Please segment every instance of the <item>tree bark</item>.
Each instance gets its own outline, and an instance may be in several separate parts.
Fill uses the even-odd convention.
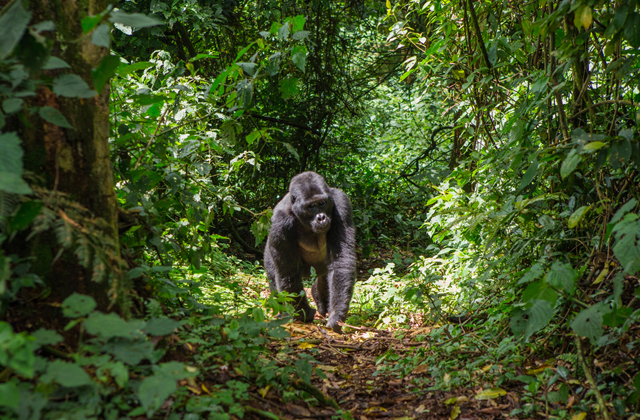
[[[98,232],[109,238],[109,253],[115,261],[120,261],[119,244],[117,234],[117,209],[109,146],[109,99],[110,85],[107,81],[101,92],[91,98],[72,98],[58,96],[45,86],[39,88],[29,105],[53,107],[60,111],[75,129],[68,129],[46,122],[35,113],[30,115],[25,113],[8,121],[10,128],[17,132],[23,142],[25,169],[35,174],[42,197],[55,197],[59,192],[88,210],[85,221],[94,220],[89,231],[80,221],[68,216],[63,207],[53,209],[54,214],[79,230]],[[31,16],[30,25],[49,20],[55,23],[55,33],[46,33],[53,42],[52,55],[63,59],[72,68],[43,71],[45,76],[55,77],[61,74],[74,74],[80,76],[89,86],[93,86],[92,71],[109,52],[108,48],[95,46],[91,41],[91,36],[82,32],[81,21],[84,17],[101,13],[110,4],[108,0],[81,1],[77,0],[30,0],[28,6]],[[32,239],[18,238],[20,245],[9,251],[32,257],[36,273],[44,280],[50,293],[47,299],[54,306],[74,292],[93,296],[101,310],[113,309],[114,300],[119,294],[116,287],[122,275],[106,276],[109,280],[93,281],[91,270],[82,266],[72,252],[67,251],[58,259],[52,258],[58,253],[59,247],[54,232],[48,231]],[[56,201],[43,198],[46,206]],[[3,5],[9,1],[0,0]],[[44,318],[51,315],[40,314]]]

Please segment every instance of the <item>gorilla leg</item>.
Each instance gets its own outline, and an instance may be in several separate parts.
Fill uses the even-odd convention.
[[[345,321],[349,308],[350,303],[353,293],[355,277],[355,272],[345,271],[335,271],[330,273],[328,277],[329,299],[329,314],[327,326],[333,329],[334,332],[341,333],[341,328],[338,321]]]
[[[295,295],[293,305],[296,310],[295,319],[305,322],[311,322],[313,321],[316,310],[310,307],[303,286],[300,276],[285,278],[276,278],[276,286],[278,291],[286,291]]]
[[[323,276],[318,276],[315,282],[312,287],[312,294],[317,307],[318,311],[323,317],[327,315],[327,311],[329,306],[329,291],[327,281],[327,275]]]

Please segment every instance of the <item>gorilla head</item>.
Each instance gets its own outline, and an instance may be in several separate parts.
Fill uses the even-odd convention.
[[[296,176],[291,180],[289,188],[292,206],[292,211],[301,224],[303,228],[310,230],[315,234],[326,234],[329,230],[331,226],[331,218],[334,205],[333,200],[330,194],[330,190],[324,179],[316,173],[312,172],[306,172]]]

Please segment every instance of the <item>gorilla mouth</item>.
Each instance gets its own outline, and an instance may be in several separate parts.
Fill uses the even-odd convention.
[[[312,222],[311,224],[312,230],[316,233],[325,233],[329,230],[330,226],[330,220],[326,220],[322,222]]]

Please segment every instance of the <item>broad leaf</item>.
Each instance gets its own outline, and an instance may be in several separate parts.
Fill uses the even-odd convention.
[[[611,310],[602,303],[598,303],[581,311],[574,319],[571,324],[571,328],[581,337],[586,337],[594,341],[601,337],[603,333],[603,327],[602,329],[603,321],[602,316]]]
[[[78,365],[74,363],[66,362],[59,360],[54,360],[48,364],[47,373],[40,379],[45,383],[54,381],[65,387],[76,387],[91,384],[92,381],[88,374]]]
[[[633,275],[640,270],[640,220],[634,221],[624,221],[617,225],[616,226],[616,242],[613,248],[614,254],[629,275]]]
[[[538,160],[534,159],[525,173],[522,179],[519,187],[518,190],[519,191],[523,189],[532,181],[536,174],[538,166]]]
[[[46,121],[52,124],[65,128],[73,129],[74,128],[60,112],[55,108],[48,106],[43,106],[38,111],[39,115]]]
[[[623,35],[629,43],[629,44],[635,48],[640,48],[640,13],[634,12],[628,16],[626,21],[624,25]]]
[[[0,17],[0,27],[2,31],[2,35],[0,37],[0,60],[3,60],[11,53],[22,37],[26,29],[31,16],[31,14],[24,8],[22,0],[16,0],[11,5]]]
[[[0,190],[10,193],[17,194],[26,195],[32,192],[29,186],[26,182],[21,176],[14,173],[4,172],[0,171]]]
[[[561,177],[564,179],[570,175],[575,169],[582,159],[574,148],[569,154],[562,164],[560,169]]]
[[[93,44],[101,47],[110,48],[111,42],[110,33],[111,29],[109,25],[105,24],[102,24],[94,31],[91,37],[91,40]]]
[[[74,293],[65,299],[62,304],[63,314],[65,317],[72,318],[76,318],[84,316],[89,314],[95,309],[97,305],[95,301],[92,297],[84,295],[79,294],[74,292]]]
[[[532,306],[528,308],[525,312],[528,316],[526,323],[524,334],[524,339],[526,340],[533,334],[546,326],[551,319],[552,319],[555,312],[549,301],[540,299],[535,301],[534,301]]]
[[[635,198],[633,198],[630,200],[621,207],[616,212],[609,223],[615,224],[616,223],[628,212],[634,208],[638,202]]]
[[[66,74],[60,76],[53,81],[53,92],[58,95],[68,97],[90,98],[96,95],[96,91],[90,89],[88,85],[80,76],[73,74]]]
[[[138,397],[142,405],[147,412],[148,413],[152,413],[159,408],[170,395],[178,389],[175,381],[171,381],[159,376],[154,375],[143,380],[138,390]]]
[[[572,264],[563,264],[559,262],[554,262],[546,276],[546,282],[557,289],[564,291],[570,295],[572,295],[575,289],[575,281],[577,278],[577,274],[571,265]]]
[[[147,333],[154,336],[162,336],[171,334],[174,330],[182,325],[182,323],[168,318],[152,318],[148,320],[144,328]]]
[[[572,229],[573,228],[577,226],[580,221],[586,213],[589,210],[590,206],[582,206],[572,213],[568,220],[568,227]]]
[[[116,71],[120,65],[120,59],[115,56],[108,55],[103,58],[100,63],[96,69],[92,71],[92,75],[95,87],[97,91],[101,91],[108,80],[116,74]]]
[[[89,333],[100,337],[106,339],[113,337],[134,337],[136,332],[140,330],[144,326],[144,322],[140,321],[132,320],[128,322],[124,320],[114,313],[104,314],[100,312],[93,312],[84,323],[85,328]]]

